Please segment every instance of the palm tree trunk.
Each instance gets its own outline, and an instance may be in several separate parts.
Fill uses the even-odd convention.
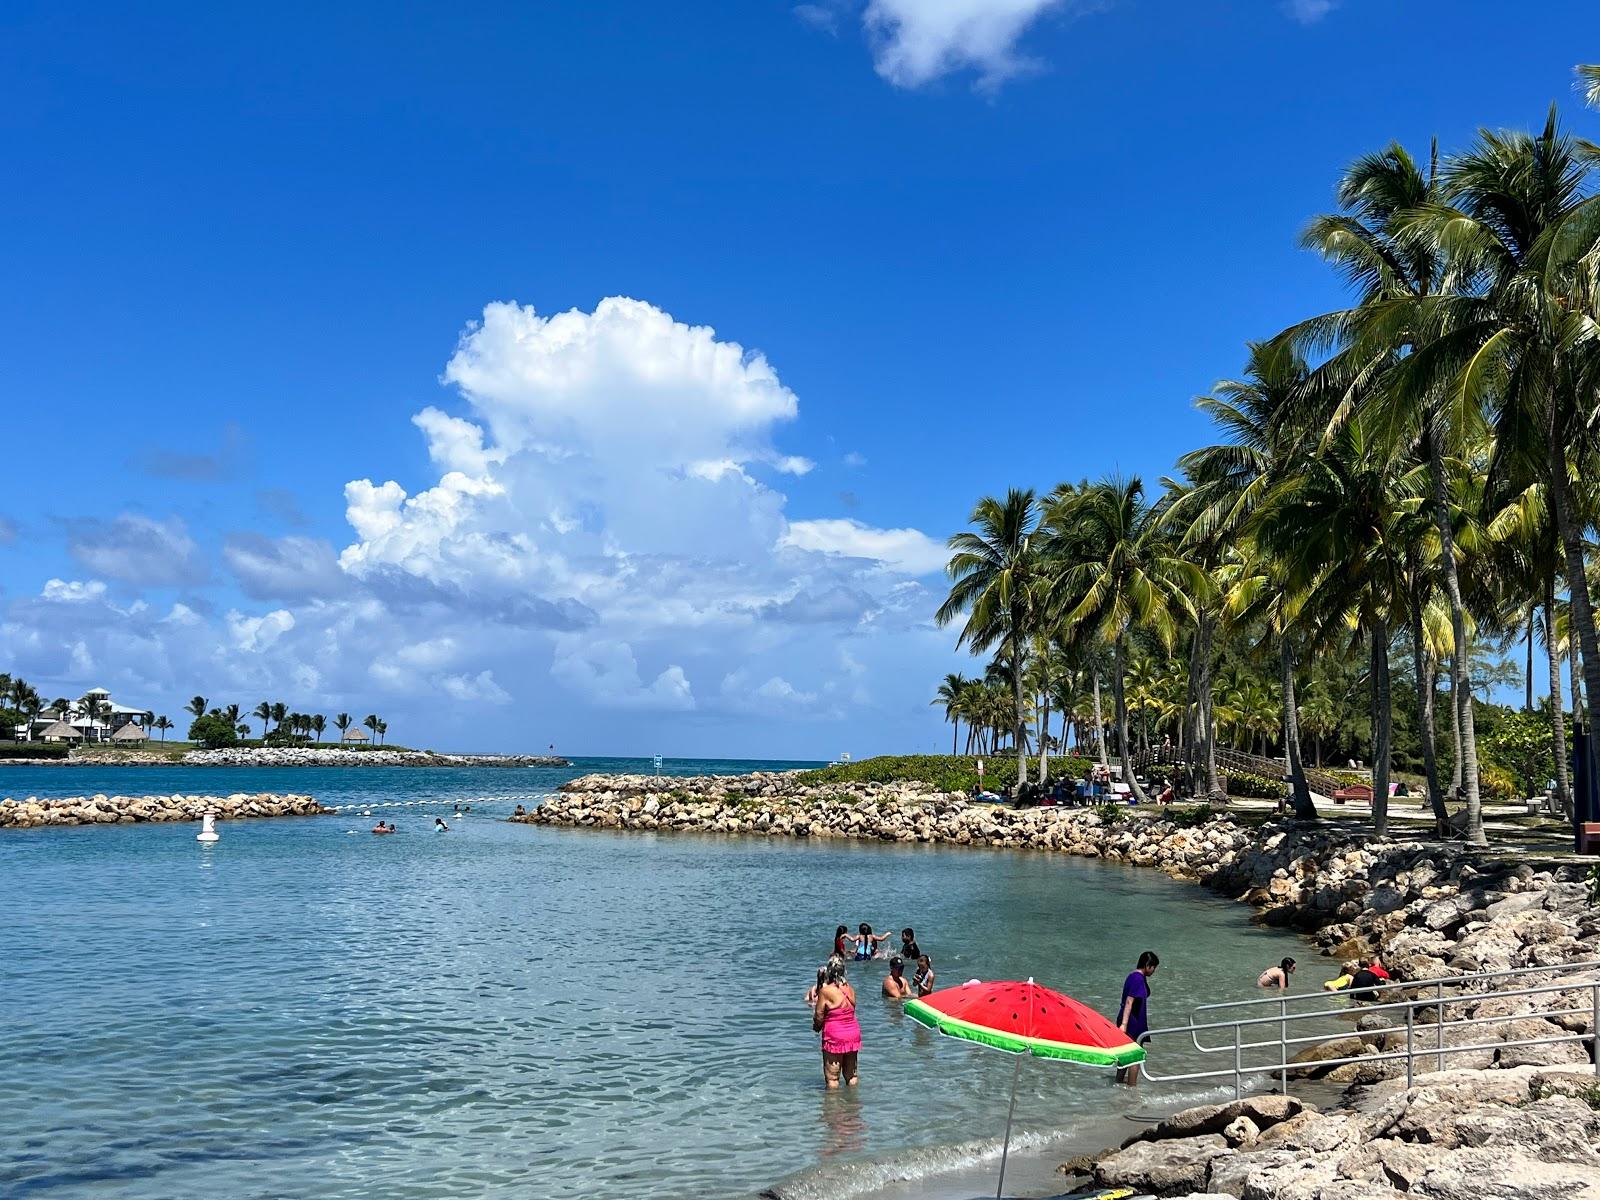
[[[1552,508],[1565,557],[1570,606],[1569,639],[1575,634],[1581,648],[1583,693],[1591,705],[1600,694],[1600,648],[1585,568],[1582,528],[1574,515],[1568,487],[1565,450],[1552,417],[1547,424],[1547,431]],[[1595,779],[1596,751],[1593,730],[1589,728],[1587,778]],[[1576,679],[1574,685],[1575,722],[1579,720]]]
[[[1375,712],[1372,813],[1375,837],[1386,837],[1392,729],[1391,689],[1388,656],[1388,628],[1385,619],[1379,617],[1374,620],[1371,642],[1373,695]]]
[[[1012,669],[1015,710],[1015,724],[1018,791],[1028,779],[1027,770],[1025,711],[1022,674],[1023,668],[1023,655],[1020,635],[1014,631]]]
[[[1209,801],[1213,803],[1223,802],[1226,798],[1217,769],[1216,758],[1216,726],[1214,716],[1214,696],[1212,651],[1216,621],[1211,613],[1202,611],[1197,628],[1197,642],[1195,690],[1199,708],[1197,724],[1197,750],[1202,759],[1205,792]]]
[[[1419,725],[1427,797],[1436,821],[1436,829],[1442,830],[1447,827],[1449,816],[1439,784],[1435,726],[1435,673],[1431,656],[1425,648],[1420,592],[1413,592],[1410,617],[1414,672],[1417,683],[1419,707]]]
[[[1038,725],[1038,749],[1039,765],[1038,782],[1042,785],[1048,781],[1048,768],[1049,758],[1047,741],[1049,732],[1050,704],[1048,686],[1040,698],[1040,719]]]
[[[1555,635],[1555,612],[1554,573],[1546,575],[1544,595],[1545,638],[1550,679],[1550,693],[1549,706],[1557,801],[1568,820],[1573,818],[1573,805],[1562,694],[1560,656]]]
[[[1431,478],[1435,519],[1440,535],[1440,558],[1447,597],[1450,604],[1454,650],[1452,658],[1453,694],[1459,727],[1457,755],[1467,810],[1466,842],[1480,846],[1488,844],[1482,825],[1478,765],[1470,672],[1471,652],[1455,557],[1442,451],[1429,420],[1423,427]]]
[[[1528,615],[1528,623],[1526,639],[1525,712],[1531,714],[1533,710],[1533,677],[1535,606],[1530,604]]]
[[[1114,677],[1113,682],[1118,734],[1118,750],[1123,779],[1129,786],[1137,802],[1142,804],[1149,803],[1149,798],[1134,776],[1129,755],[1129,731],[1124,678],[1124,634],[1119,634],[1114,643]]]
[[[1093,673],[1093,691],[1095,730],[1095,739],[1100,765],[1109,766],[1104,732],[1105,728],[1102,711],[1100,683],[1098,669]]]
[[[1456,701],[1456,689],[1453,663],[1450,693],[1452,717],[1453,758],[1452,797],[1460,797],[1463,786],[1463,770],[1461,748],[1461,725],[1460,721],[1461,711]]]
[[[1280,638],[1280,662],[1284,712],[1283,716],[1284,738],[1291,785],[1294,811],[1297,819],[1314,821],[1318,815],[1311,797],[1302,762],[1297,707],[1294,688],[1293,653],[1287,635]]]

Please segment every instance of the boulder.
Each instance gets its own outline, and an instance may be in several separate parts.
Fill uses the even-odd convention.
[[[1198,1137],[1176,1140],[1138,1142],[1099,1159],[1094,1168],[1095,1182],[1102,1186],[1122,1186],[1165,1194],[1200,1191],[1205,1188],[1211,1166],[1217,1160],[1236,1153],[1219,1134],[1209,1134]]]

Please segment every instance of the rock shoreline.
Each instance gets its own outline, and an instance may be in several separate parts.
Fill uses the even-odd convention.
[[[190,795],[109,796],[101,794],[60,799],[0,799],[0,828],[27,828],[97,824],[198,821],[209,811],[222,820],[322,815],[334,812],[308,795],[263,793],[237,793],[226,796]]]
[[[732,778],[582,777],[518,821],[542,825],[991,846],[1065,853],[1159,869],[1254,906],[1259,921],[1304,930],[1331,956],[1346,958],[1378,951],[1398,980],[1600,961],[1600,911],[1589,903],[1585,863],[1572,860],[1528,861],[1453,844],[1374,840],[1363,833],[1276,821],[1251,829],[1221,816],[1199,821],[1118,810],[1000,807],[910,784],[801,786],[792,775],[766,773]],[[1450,1200],[1600,1200],[1600,1102],[1589,1042],[1574,1040],[1539,1046],[1514,1045],[1547,1036],[1594,1035],[1594,992],[1600,971],[1572,974],[1570,991],[1530,998],[1484,992],[1451,1004],[1450,1014],[1484,1023],[1446,1031],[1441,1048],[1418,1038],[1421,1049],[1444,1050],[1441,1072],[1420,1075],[1406,1088],[1404,1060],[1321,1065],[1330,1059],[1374,1057],[1405,1037],[1380,1013],[1360,1014],[1350,1035],[1307,1048],[1293,1076],[1351,1085],[1342,1106],[1323,1113],[1290,1097],[1262,1096],[1185,1111],[1116,1149],[1065,1164],[1083,1182],[1193,1200],[1387,1200],[1408,1195]],[[1536,974],[1505,982],[1503,992],[1550,982],[1553,976]]]
[[[155,750],[99,753],[92,749],[74,751],[68,758],[0,759],[0,766],[117,766],[340,767],[570,767],[570,761],[556,756],[469,754],[447,754],[428,751],[405,751],[378,749],[351,750],[335,747],[252,747],[186,751],[179,760],[168,759]]]

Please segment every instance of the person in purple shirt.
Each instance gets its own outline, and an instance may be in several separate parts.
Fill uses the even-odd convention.
[[[1148,1029],[1148,1002],[1150,994],[1148,981],[1159,966],[1159,957],[1152,951],[1145,951],[1139,957],[1135,970],[1128,975],[1125,981],[1116,1024],[1128,1035],[1130,1040],[1137,1043]],[[1118,1080],[1131,1086],[1137,1084],[1139,1071],[1138,1064],[1118,1070]]]

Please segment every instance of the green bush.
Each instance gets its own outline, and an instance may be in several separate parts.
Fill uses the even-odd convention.
[[[1485,763],[1480,766],[1479,778],[1481,799],[1499,802],[1505,802],[1517,798],[1519,791],[1519,786],[1515,776],[1509,771],[1495,763]]]
[[[1285,781],[1247,772],[1227,772],[1225,788],[1230,796],[1241,798],[1252,798],[1278,800],[1288,796],[1289,788]]]
[[[921,755],[917,756],[881,756],[801,773],[797,781],[803,785],[842,783],[881,783],[922,782],[938,790],[970,792],[978,781],[975,757],[961,756]],[[986,788],[997,791],[1014,786],[1016,781],[1016,759],[1014,755],[983,758],[985,769],[983,780]],[[1089,760],[1074,756],[1052,756],[1049,767],[1052,780],[1081,778],[1090,764]],[[1030,771],[1037,771],[1037,758],[1030,758]]]
[[[1094,807],[1093,812],[1103,823],[1111,825],[1120,824],[1128,819],[1128,811],[1125,806],[1113,804],[1103,804]]]
[[[1164,814],[1164,818],[1181,827],[1195,827],[1203,825],[1213,817],[1213,813],[1207,805],[1195,805],[1186,807],[1172,807]]]
[[[0,743],[0,759],[29,759],[33,758],[64,759],[68,756],[68,748],[65,744],[31,742],[27,743],[9,743]]]
[[[199,743],[208,749],[214,749],[235,746],[239,739],[237,730],[233,723],[221,715],[208,714],[195,718],[188,731],[188,740]]]

